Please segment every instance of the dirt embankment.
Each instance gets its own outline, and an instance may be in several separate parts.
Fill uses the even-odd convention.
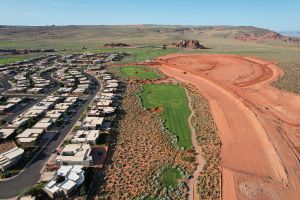
[[[274,63],[253,57],[245,57],[230,55],[170,55],[159,58],[154,64],[157,68],[167,75],[183,82],[192,84],[197,87],[200,93],[206,97],[210,105],[222,143],[221,155],[222,159],[222,199],[296,199],[300,191],[300,183],[299,179],[300,173],[299,155],[300,143],[300,96],[295,94],[282,91],[270,86],[270,83],[282,76],[283,72]]]
[[[274,40],[278,40],[288,42],[300,42],[300,38],[294,37],[284,36],[278,33],[274,32],[268,32],[270,33],[260,34],[241,34],[235,37],[235,39],[245,41],[257,41]]]

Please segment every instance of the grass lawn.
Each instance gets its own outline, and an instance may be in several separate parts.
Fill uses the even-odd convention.
[[[121,67],[120,69],[121,73],[127,77],[134,78],[143,79],[141,80],[152,79],[156,79],[161,77],[151,69],[140,66],[129,66],[127,67]]]
[[[190,114],[190,111],[188,107],[188,100],[185,91],[183,87],[177,85],[157,84],[147,84],[142,87],[143,91],[139,95],[142,100],[143,104],[146,108],[155,108],[160,107],[162,108],[161,115],[165,122],[165,126],[168,130],[176,135],[178,139],[178,145],[181,147],[190,148],[192,147],[191,138],[191,132],[190,128],[188,124],[188,118]]]
[[[180,173],[177,169],[169,168],[164,171],[163,172],[160,178],[161,183],[166,187],[171,186],[176,186],[178,183],[178,179],[180,179],[182,177]]]

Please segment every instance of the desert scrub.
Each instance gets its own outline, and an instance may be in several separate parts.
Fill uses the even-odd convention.
[[[203,97],[198,94],[194,87],[188,86],[189,90],[189,94],[191,98],[191,104],[195,113],[193,119],[192,117],[192,122],[196,132],[197,140],[202,149],[202,155],[205,160],[204,166],[198,178],[197,183],[198,187],[197,190],[201,199],[220,199],[221,195],[221,160],[220,156],[221,142],[217,132],[217,129],[213,120],[208,103]]]
[[[186,194],[188,189],[187,184],[186,182],[189,177],[189,173],[182,167],[178,165],[175,165],[171,166],[164,166],[158,170],[154,176],[153,175],[152,180],[156,188],[156,194],[160,197],[172,197],[172,199],[181,199],[185,198],[185,194]]]
[[[290,63],[288,64],[284,63],[279,65],[284,71],[284,76],[272,84],[274,86],[282,90],[284,90],[300,94],[300,69],[299,64]]]
[[[179,165],[187,171],[192,172],[191,164],[181,160],[181,155],[185,153],[176,149],[170,144],[168,136],[162,132],[160,127],[161,119],[159,115],[151,113],[143,109],[140,100],[137,95],[140,88],[140,84],[127,84],[122,103],[121,109],[124,114],[120,119],[116,128],[116,132],[111,136],[117,138],[112,141],[111,154],[107,159],[107,164],[102,178],[103,182],[98,191],[98,199],[133,199],[145,195],[153,195],[159,198],[181,199],[186,195],[187,189],[183,189],[169,193],[161,188],[157,188],[153,183],[152,179],[156,172],[164,166],[168,166]]]

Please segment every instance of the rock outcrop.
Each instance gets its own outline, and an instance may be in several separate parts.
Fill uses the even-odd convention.
[[[103,46],[106,47],[128,47],[131,46],[125,43],[107,43]]]
[[[184,48],[197,49],[205,49],[205,47],[201,44],[200,44],[198,40],[182,40],[178,42],[173,42],[172,45],[174,47]]]

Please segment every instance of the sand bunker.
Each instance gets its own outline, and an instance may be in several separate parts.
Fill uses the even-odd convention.
[[[254,197],[258,199],[274,199],[274,192],[279,199],[296,199],[300,191],[300,170],[299,157],[300,141],[300,96],[279,90],[271,86],[270,83],[282,76],[283,72],[274,63],[253,57],[246,57],[231,55],[202,55],[170,55],[158,58],[154,65],[165,74],[180,81],[195,85],[201,94],[205,96],[209,102],[222,142],[222,191],[223,199],[242,199]],[[273,192],[260,192],[262,191],[275,191]]]

